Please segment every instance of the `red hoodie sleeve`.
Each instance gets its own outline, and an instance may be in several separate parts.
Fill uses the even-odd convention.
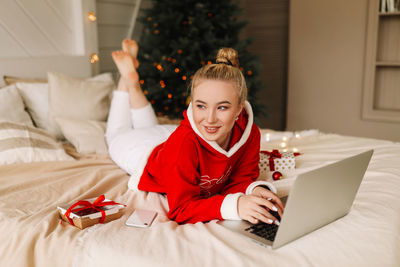
[[[195,142],[191,137],[185,136],[179,147],[174,147],[170,158],[169,156],[167,162],[163,167],[163,177],[168,180],[166,185],[167,191],[167,196],[169,207],[168,217],[173,220],[179,223],[192,223],[209,221],[215,219],[222,219],[221,215],[220,208],[225,196],[221,195],[217,195],[207,198],[203,198],[200,191],[199,180],[197,149]]]
[[[222,195],[240,192],[245,193],[248,186],[258,178],[259,174],[259,168],[258,166],[259,162],[260,140],[260,132],[257,126],[253,124],[252,130],[248,140],[245,145],[241,149],[243,154],[240,158],[236,165],[234,166],[234,170],[231,175],[228,184],[224,188],[221,193]]]

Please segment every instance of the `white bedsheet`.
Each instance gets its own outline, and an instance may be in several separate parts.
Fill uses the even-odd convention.
[[[165,196],[153,193],[127,191],[122,198],[128,205],[127,211],[121,219],[104,225],[97,225],[87,230],[81,237],[75,251],[74,266],[199,266],[203,267],[208,266],[400,266],[400,144],[387,141],[343,136],[332,134],[318,134],[297,140],[295,145],[303,155],[296,158],[296,173],[301,173],[370,149],[375,151],[351,210],[348,215],[330,224],[276,250],[265,248],[244,237],[221,226],[215,222],[180,225],[166,218],[167,202]],[[127,218],[135,208],[144,208],[156,210],[159,214],[151,227],[147,229],[132,228],[124,225]],[[292,176],[273,183],[278,187],[278,194],[283,195],[288,193],[296,176]],[[278,148],[279,141],[262,143],[262,149]]]

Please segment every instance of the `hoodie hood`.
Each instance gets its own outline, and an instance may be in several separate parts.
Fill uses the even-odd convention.
[[[240,139],[227,151],[223,149],[218,145],[216,141],[209,141],[205,139],[196,126],[193,117],[193,113],[192,104],[190,103],[184,115],[189,123],[191,127],[196,134],[198,136],[211,147],[218,152],[228,157],[230,157],[234,154],[245,144],[249,137],[252,129],[253,123],[253,114],[251,106],[249,102],[245,100],[244,111],[240,113],[238,121],[244,121],[247,113],[247,124],[243,125],[244,129],[243,133]],[[241,125],[238,126],[242,128]]]

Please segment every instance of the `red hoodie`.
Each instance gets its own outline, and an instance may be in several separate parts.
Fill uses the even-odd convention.
[[[216,142],[208,141],[204,139],[194,124],[191,106],[184,113],[184,119],[178,127],[165,142],[159,145],[152,151],[142,175],[138,186],[138,190],[166,193],[169,205],[168,217],[179,223],[192,223],[209,221],[215,219],[228,219],[227,217],[237,217],[237,200],[256,179],[259,174],[258,161],[259,163],[260,133],[258,128],[253,122],[253,116],[250,104],[246,102],[245,106],[234,126],[228,151],[223,150]],[[229,214],[225,217],[223,213]]]

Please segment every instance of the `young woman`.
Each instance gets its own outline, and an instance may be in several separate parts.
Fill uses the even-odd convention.
[[[272,184],[264,181],[257,181],[260,143],[260,131],[253,122],[253,114],[250,104],[246,101],[247,93],[246,82],[239,68],[238,53],[232,48],[223,48],[219,50],[215,64],[206,65],[197,71],[191,83],[191,102],[184,114],[184,119],[178,127],[170,125],[158,125],[156,117],[139,84],[139,76],[136,70],[139,64],[136,58],[138,47],[135,41],[123,40],[123,51],[116,51],[111,54],[122,76],[113,97],[106,134],[110,156],[119,166],[131,175],[129,188],[161,193],[166,193],[169,206],[168,217],[180,223],[192,223],[217,219],[246,220],[252,223],[262,222],[279,224],[278,220],[270,214],[269,210],[277,211],[282,216],[283,205],[275,194],[276,190]]]

